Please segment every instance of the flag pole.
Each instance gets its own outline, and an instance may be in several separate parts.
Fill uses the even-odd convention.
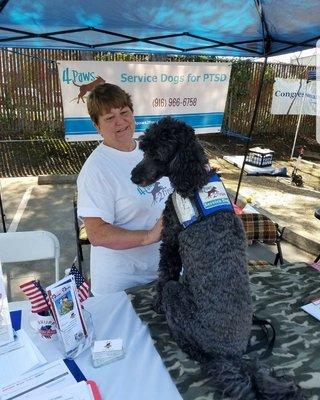
[[[0,208],[1,218],[2,220],[3,232],[7,232],[5,220],[5,216],[2,202],[1,191],[1,185],[0,188]]]

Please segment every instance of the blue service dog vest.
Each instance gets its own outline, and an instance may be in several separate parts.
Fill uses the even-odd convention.
[[[233,206],[227,193],[223,183],[217,173],[210,176],[208,183],[195,193],[192,198],[184,198],[175,191],[172,195],[173,204],[178,218],[181,225],[185,228],[203,218],[221,211],[225,211],[234,212]]]

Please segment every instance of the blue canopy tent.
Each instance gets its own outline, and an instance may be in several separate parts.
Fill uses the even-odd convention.
[[[128,0],[124,2],[105,0],[82,1],[78,0],[0,0],[0,44],[6,47],[47,48],[111,51],[188,54],[198,54],[245,57],[256,57],[269,56],[314,47],[320,35],[320,6],[318,0],[191,0],[184,2],[180,0]]]
[[[258,107],[267,57],[315,47],[320,35],[320,7],[319,0],[205,0],[128,0],[124,1],[98,0],[83,1],[79,0],[0,0],[0,43],[1,47],[68,49],[95,51],[116,51],[136,53],[155,53],[188,54],[246,57],[264,57],[265,60],[255,107],[248,136],[251,138]],[[243,174],[242,167],[237,190],[237,198]],[[249,148],[248,139],[245,160]]]

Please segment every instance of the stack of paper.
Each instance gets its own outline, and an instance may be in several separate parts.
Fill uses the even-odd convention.
[[[10,317],[9,310],[8,301],[6,293],[5,287],[2,270],[1,261],[0,264],[0,346],[6,345],[6,344],[14,341],[14,336]]]
[[[46,391],[45,396],[45,400],[94,400],[95,398],[91,386],[86,383],[86,381],[82,381],[70,386],[63,387],[58,390],[52,391]],[[32,400],[44,400],[44,396],[42,393],[41,395],[33,397]]]
[[[75,362],[73,361],[65,362],[61,359],[45,365],[23,375],[17,379],[13,380],[0,388],[0,400],[10,400],[14,399],[19,400],[58,400],[102,400],[96,384],[92,381],[85,381],[85,378]]]
[[[47,393],[76,383],[77,382],[70,370],[67,367],[63,360],[59,360],[42,366],[33,371],[27,373],[6,383],[5,385],[1,385],[0,392],[0,400],[15,399],[32,399],[41,394],[45,394],[45,398],[47,399]]]
[[[123,343],[122,339],[115,339],[111,340],[105,340],[95,341],[92,350],[92,360],[94,367],[98,367],[116,360],[120,359],[124,357]]]
[[[22,329],[16,332],[16,337],[15,341],[0,347],[0,364],[6,367],[1,369],[0,380],[0,385],[3,385],[17,377],[25,373],[46,363],[46,360],[25,331]]]

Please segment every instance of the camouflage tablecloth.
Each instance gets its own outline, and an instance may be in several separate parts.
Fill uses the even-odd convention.
[[[281,373],[294,374],[298,383],[303,387],[307,398],[313,400],[320,400],[320,322],[303,311],[300,307],[316,297],[320,297],[320,272],[303,263],[296,263],[278,267],[251,268],[250,275],[255,312],[259,317],[271,320],[276,330],[276,340],[272,355],[265,362]],[[147,324],[156,347],[161,357],[184,400],[210,400],[223,399],[214,390],[209,377],[202,372],[198,363],[190,359],[177,345],[170,335],[164,316],[156,314],[152,309],[152,300],[154,292],[154,285],[150,284],[132,289],[128,291],[132,301],[133,307],[143,322]]]

